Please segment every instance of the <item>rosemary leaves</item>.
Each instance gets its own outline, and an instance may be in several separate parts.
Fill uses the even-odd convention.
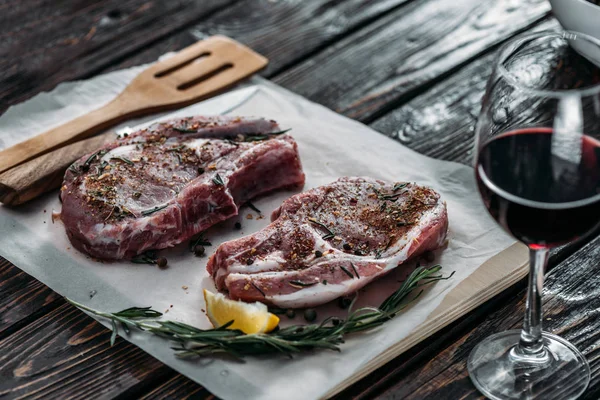
[[[324,224],[320,222],[313,218],[308,218],[309,222],[310,222],[320,227],[325,230],[326,234],[322,236],[322,239],[325,240],[331,239],[335,237],[335,233],[328,227]]]
[[[157,262],[157,252],[152,250],[150,250],[131,258],[131,262],[138,264],[156,264]]]
[[[251,202],[249,201],[245,204],[251,209],[260,215],[261,213],[262,215],[261,211]]]
[[[263,141],[268,139],[273,136],[281,135],[291,130],[291,128],[285,130],[274,132],[262,134],[249,134],[245,136],[244,141],[249,142],[259,141]]]
[[[198,235],[189,242],[189,248],[190,252],[194,252],[195,253],[198,249],[199,246],[212,246],[212,243],[205,238],[203,232],[200,232]]]
[[[173,129],[181,133],[196,133],[197,131],[198,130],[185,126],[173,126]]]
[[[257,334],[245,334],[241,331],[228,329],[232,321],[220,327],[204,330],[179,322],[158,320],[163,314],[148,307],[134,307],[115,313],[98,311],[70,299],[65,299],[79,308],[97,316],[111,321],[113,329],[110,344],[114,343],[119,328],[127,335],[133,327],[168,339],[178,344],[174,349],[178,357],[207,356],[224,353],[239,358],[251,355],[276,354],[290,355],[320,349],[340,351],[340,347],[347,335],[372,329],[381,325],[393,318],[421,295],[423,286],[451,278],[453,273],[446,277],[439,274],[441,266],[437,265],[429,268],[419,267],[414,270],[402,285],[377,308],[367,307],[352,311],[352,304],[345,320],[333,317],[327,318],[319,324],[297,325],[284,328],[269,333]],[[415,296],[409,296],[416,290],[422,288]]]
[[[117,157],[113,157],[109,160],[116,160],[121,161],[125,163],[130,165],[134,165],[134,163],[129,159],[123,156],[119,156]]]
[[[216,173],[214,177],[212,179],[213,183],[220,186],[224,186],[225,184],[221,176],[217,173]]]
[[[143,216],[147,216],[152,214],[167,207],[168,205],[169,204],[164,204],[166,205],[157,206],[153,208],[146,210],[141,211],[141,213]]]

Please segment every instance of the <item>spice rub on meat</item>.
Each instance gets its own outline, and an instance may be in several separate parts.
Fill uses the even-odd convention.
[[[267,120],[218,116],[220,117],[193,117],[156,124],[116,140],[98,151],[75,162],[66,172],[60,196],[63,203],[62,218],[69,238],[75,247],[97,258],[108,259],[130,258],[147,250],[170,247],[186,240],[216,223],[236,215],[241,204],[263,193],[288,186],[303,185],[304,178],[295,140],[280,129],[276,122]]]
[[[345,177],[331,183],[294,196],[285,201],[272,215],[272,223],[264,229],[252,235],[222,244],[208,262],[208,268],[219,290],[227,292],[232,299],[261,302],[282,307],[306,307],[321,304],[356,291],[378,277],[401,265],[409,259],[429,250],[437,249],[445,242],[448,224],[446,204],[434,190],[412,183],[389,183],[369,178]]]

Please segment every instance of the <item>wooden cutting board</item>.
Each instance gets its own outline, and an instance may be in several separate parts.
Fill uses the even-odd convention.
[[[384,365],[404,352],[477,307],[516,283],[527,275],[529,267],[529,252],[526,246],[520,243],[516,243],[489,259],[467,278],[465,279],[446,295],[439,306],[430,314],[424,322],[415,328],[411,334],[368,363],[359,371],[349,378],[342,382],[328,393],[326,397],[330,397],[338,393]]]

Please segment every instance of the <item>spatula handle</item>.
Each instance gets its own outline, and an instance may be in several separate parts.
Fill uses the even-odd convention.
[[[10,147],[0,152],[0,174],[11,168],[70,143],[89,137],[127,119],[137,111],[134,102],[129,101],[123,96],[118,96],[114,100],[102,107],[46,132]]]
[[[93,152],[116,137],[112,131],[107,133],[74,143],[57,149],[39,157],[26,162],[0,174],[0,203],[12,206],[21,204],[49,191],[60,187],[66,169],[75,161],[85,155]]]

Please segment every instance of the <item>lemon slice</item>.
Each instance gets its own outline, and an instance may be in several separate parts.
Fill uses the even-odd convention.
[[[232,320],[235,322],[228,329],[238,329],[247,334],[262,333],[266,333],[271,331],[276,328],[279,322],[279,318],[275,315],[268,312],[267,306],[259,302],[253,303],[246,303],[229,299],[219,292],[215,294],[205,289],[204,290],[204,296],[206,304],[206,312],[210,321],[215,328],[223,325]]]

